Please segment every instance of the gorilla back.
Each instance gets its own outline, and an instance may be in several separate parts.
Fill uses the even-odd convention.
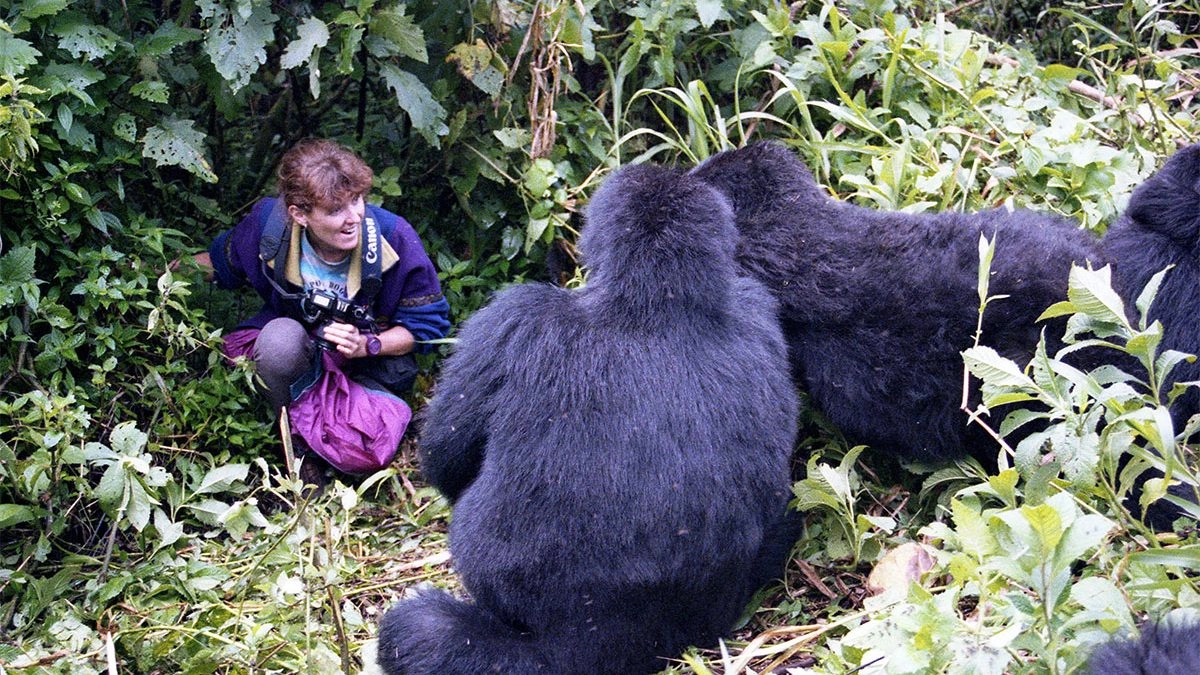
[[[977,319],[978,240],[981,234],[996,240],[990,287],[991,294],[1010,296],[992,303],[984,316],[982,343],[1021,363],[1031,357],[1044,326],[1035,320],[1050,304],[1065,299],[1070,265],[1099,259],[1094,237],[1066,220],[1027,211],[994,210],[977,213],[914,214],[876,211],[831,199],[816,183],[806,166],[782,145],[765,143],[717,154],[692,171],[732,199],[741,238],[737,257],[745,269],[769,287],[779,301],[796,377],[818,406],[854,443],[866,443],[909,459],[945,460],[971,453],[985,461],[996,446],[960,410],[963,364],[960,352],[971,345]],[[1048,341],[1062,334],[1061,325],[1046,328]]]
[[[593,197],[579,245],[591,270],[587,287],[577,292],[531,284],[507,289],[463,325],[454,354],[446,361],[422,436],[422,467],[427,479],[455,503],[449,539],[456,567],[474,604],[431,590],[403,600],[384,617],[380,632],[379,661],[388,673],[480,672],[633,673],[657,670],[688,644],[709,643],[731,628],[755,589],[781,571],[799,522],[788,515],[789,460],[796,434],[797,403],[771,296],[756,282],[738,276],[733,256],[736,238],[730,207],[720,194],[688,174],[650,166],[629,166],[615,173]]]

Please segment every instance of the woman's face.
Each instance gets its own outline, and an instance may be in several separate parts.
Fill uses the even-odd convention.
[[[307,230],[310,242],[319,254],[328,261],[339,261],[356,248],[361,238],[359,229],[364,216],[365,206],[363,195],[358,195],[346,204],[331,209],[321,206],[315,206],[307,213],[295,206],[289,206],[289,212],[293,219]]]

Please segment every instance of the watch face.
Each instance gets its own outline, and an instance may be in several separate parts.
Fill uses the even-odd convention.
[[[373,334],[367,337],[366,349],[368,354],[372,356],[378,355],[381,350],[381,342],[379,338]]]

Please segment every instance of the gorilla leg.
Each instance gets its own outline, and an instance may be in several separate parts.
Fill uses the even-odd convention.
[[[380,625],[377,658],[382,669],[390,675],[417,675],[459,672],[483,673],[549,673],[549,669],[532,639],[517,632],[480,607],[460,601],[440,590],[429,590],[402,601],[386,613]]]

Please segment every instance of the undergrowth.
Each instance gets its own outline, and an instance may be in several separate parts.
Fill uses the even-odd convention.
[[[284,468],[271,415],[247,393],[252,374],[245,364],[225,365],[217,350],[223,329],[248,309],[244,298],[215,297],[188,269],[164,274],[166,263],[204,243],[263,189],[277,153],[307,129],[359,142],[380,174],[374,199],[397,204],[421,230],[459,321],[503,284],[536,277],[551,243],[569,264],[579,206],[608,169],[633,160],[688,164],[753,139],[778,138],[797,150],[838,197],[877,208],[915,212],[1014,205],[1065,215],[1101,235],[1140,182],[1178,146],[1196,140],[1198,5],[1190,1],[1112,3],[1096,14],[1086,3],[703,0],[326,3],[319,8],[270,2],[121,3],[122,11],[86,3],[0,0],[0,428],[0,673],[159,672],[356,672],[366,666],[379,613],[419,583],[456,588],[445,541],[449,507],[421,482],[410,440],[392,468],[308,494]],[[851,447],[810,408],[797,451],[795,495],[809,522],[781,584],[766,591],[730,638],[663,665],[670,673],[1066,673],[1078,670],[1094,644],[1171,613],[1196,613],[1200,546],[1193,522],[1161,535],[1148,531],[1122,503],[1137,471],[1156,467],[1187,486],[1196,484],[1189,429],[1174,429],[1164,407],[1172,393],[1110,369],[1083,373],[1043,350],[1029,363],[1006,362],[982,344],[967,351],[964,362],[988,405],[1017,402],[1030,412],[1007,423],[979,409],[978,420],[1002,436],[1018,421],[1040,417],[1047,430],[1008,449],[993,475],[971,461],[942,467],[906,466],[869,448]],[[1157,350],[1156,325],[1124,319],[1146,309],[1119,307],[1102,270],[1077,270],[1058,314],[1070,315],[1079,345],[1166,367],[1177,357]],[[418,410],[436,374],[437,359],[428,359],[413,404]],[[212,47],[218,34],[234,40],[228,54]]]

